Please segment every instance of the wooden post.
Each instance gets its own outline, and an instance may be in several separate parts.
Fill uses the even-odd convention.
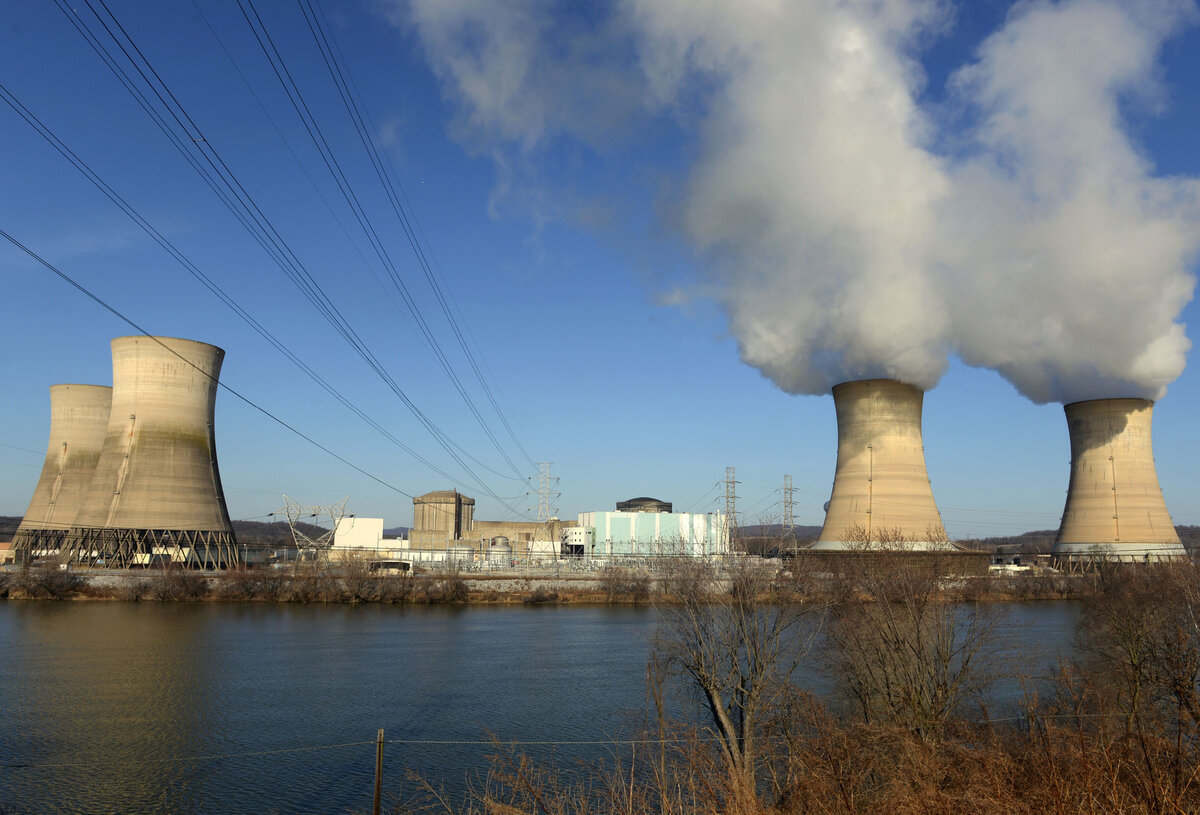
[[[374,786],[374,791],[372,815],[380,815],[381,809],[381,797],[383,762],[384,734],[384,729],[380,728],[377,735],[376,750],[376,760]]]

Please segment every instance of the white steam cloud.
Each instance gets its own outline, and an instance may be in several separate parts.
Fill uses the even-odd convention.
[[[584,12],[547,0],[411,1],[394,13],[413,27],[446,91],[459,104],[458,133],[468,142],[526,157],[562,135],[601,149],[613,132],[663,113],[694,133],[700,149],[683,186],[676,222],[715,282],[743,358],[789,392],[823,393],[839,381],[884,376],[932,388],[955,352],[970,364],[996,369],[1035,402],[1130,395],[1157,398],[1182,370],[1190,344],[1178,319],[1195,286],[1189,269],[1200,249],[1200,182],[1159,177],[1129,137],[1122,106],[1156,101],[1158,60],[1165,39],[1195,16],[1191,1],[1077,0],[1021,3],[952,80],[954,97],[968,113],[966,129],[941,130],[920,103],[924,80],[919,50],[952,23],[952,9],[938,0],[814,0],[785,3],[743,0],[620,0],[615,7]]]
[[[1023,6],[980,48],[978,61],[956,74],[957,91],[975,105],[980,118],[972,133],[978,153],[958,166],[932,254],[943,253],[944,292],[951,303],[956,348],[966,362],[999,371],[1033,401],[1070,401],[1108,396],[1160,397],[1183,369],[1190,343],[1177,319],[1196,285],[1188,269],[1200,245],[1200,184],[1194,179],[1159,178],[1131,141],[1122,118],[1121,103],[1156,101],[1156,63],[1165,38],[1193,11],[1191,3],[1077,2]]]

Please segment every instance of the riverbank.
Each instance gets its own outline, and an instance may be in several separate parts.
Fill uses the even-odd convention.
[[[680,590],[675,575],[611,567],[584,575],[476,574],[456,572],[409,575],[379,575],[364,569],[258,569],[211,573],[175,569],[126,571],[104,570],[63,570],[51,565],[0,573],[0,599],[201,602],[235,602],[528,605],[551,604],[600,605],[673,602]],[[1023,573],[947,577],[940,590],[952,600],[1010,602],[1086,599],[1096,591],[1096,576],[1042,570]],[[795,575],[781,571],[773,580],[773,591],[793,602],[826,602],[836,597],[845,601],[844,575],[820,574]],[[718,597],[725,595],[727,586],[720,579],[692,589]]]

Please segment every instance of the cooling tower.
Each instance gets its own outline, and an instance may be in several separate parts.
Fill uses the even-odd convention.
[[[217,383],[224,351],[214,346],[190,340],[162,337],[130,336],[112,340],[113,374],[112,407],[100,456],[66,542],[75,561],[121,568],[167,561],[207,567],[226,567],[237,562],[235,541],[220,482],[213,427]]]
[[[23,563],[34,557],[57,555],[67,531],[72,525],[82,498],[96,467],[109,419],[112,389],[106,386],[61,384],[50,387],[50,433],[45,462],[31,501],[13,540],[14,553],[17,561]]]
[[[945,534],[926,471],[921,426],[923,391],[895,380],[874,379],[843,383],[833,388],[838,426],[838,455],[833,487],[822,531],[812,549],[830,551],[883,548],[916,551],[953,550]]]
[[[1054,549],[1055,558],[1068,561],[1087,560],[1097,556],[1113,559],[1143,560],[1185,556],[1185,552],[1166,507],[1157,478],[1151,443],[1152,401],[1124,398],[1077,402],[1065,405],[1071,446],[1071,472],[1065,509]]]

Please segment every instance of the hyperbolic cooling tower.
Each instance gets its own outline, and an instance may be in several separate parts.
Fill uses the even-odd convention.
[[[884,547],[920,551],[954,548],[946,538],[926,471],[921,428],[923,392],[917,388],[894,380],[874,379],[843,383],[833,388],[838,426],[838,453],[835,477],[822,531],[812,549],[832,551]]]
[[[1152,402],[1144,399],[1122,398],[1078,402],[1065,405],[1071,446],[1071,473],[1065,508],[1054,549],[1056,558],[1080,560],[1097,555],[1108,558],[1143,560],[1185,556],[1185,552],[1166,507],[1157,478],[1151,443]]]
[[[116,567],[153,563],[157,557],[202,566],[224,567],[237,562],[235,541],[221,486],[216,455],[213,423],[218,378],[224,351],[207,343],[166,337],[129,336],[112,340],[113,372],[112,407],[100,457],[65,544],[74,560]]]
[[[112,389],[103,385],[59,384],[50,387],[50,431],[45,462],[31,501],[13,540],[14,551],[18,562],[25,562],[31,557],[58,554],[67,531],[73,524],[79,504],[94,472],[105,436],[110,412]]]

